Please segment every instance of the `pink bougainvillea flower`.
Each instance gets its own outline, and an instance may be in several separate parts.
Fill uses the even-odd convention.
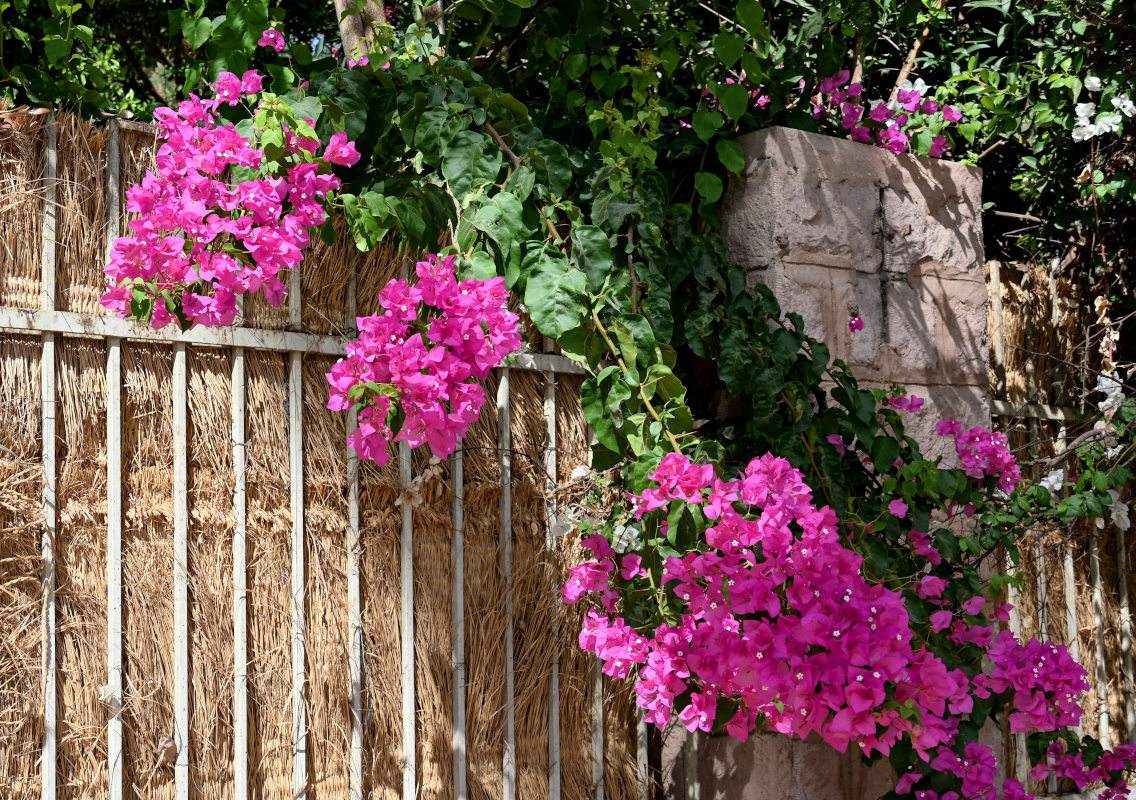
[[[853,316],[848,323],[849,330],[854,333],[864,329],[864,322],[860,316]]]
[[[258,41],[258,45],[262,47],[271,47],[278,53],[282,51],[286,45],[282,35],[279,31],[268,29],[262,35]]]
[[[948,105],[944,105],[941,110],[943,119],[948,122],[957,122],[962,120],[962,114],[958,110]]]
[[[354,142],[348,140],[346,133],[341,132],[333,134],[324,152],[324,160],[330,163],[347,166],[351,166],[358,162],[360,154],[355,147]]]
[[[906,517],[909,510],[908,505],[901,499],[896,499],[889,502],[888,507],[889,512],[896,517],[901,519]]]

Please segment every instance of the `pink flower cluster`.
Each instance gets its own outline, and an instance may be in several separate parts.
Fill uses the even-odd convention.
[[[1132,771],[1136,765],[1136,744],[1121,744],[1111,751],[1104,752],[1093,767],[1087,767],[1080,752],[1066,753],[1062,742],[1053,742],[1046,751],[1047,759],[1031,769],[1029,777],[1035,781],[1045,781],[1051,775],[1072,781],[1079,792],[1092,783],[1104,784],[1105,788],[1098,796],[1102,800],[1118,800],[1129,797],[1129,788],[1123,773]]]
[[[588,593],[599,593],[605,613],[591,611],[580,646],[602,658],[606,674],[622,678],[638,667],[637,700],[651,722],[661,726],[671,718],[676,700],[690,691],[690,702],[678,715],[690,730],[707,730],[721,722],[732,735],[743,739],[761,720],[775,731],[803,737],[814,731],[841,751],[854,742],[866,752],[888,752],[901,735],[909,734],[919,752],[926,753],[953,740],[958,722],[947,715],[948,708],[962,708],[970,699],[970,681],[961,670],[949,671],[935,655],[912,646],[912,632],[902,594],[863,580],[860,556],[840,543],[834,511],[813,505],[811,490],[787,461],[768,455],[752,461],[736,481],[720,481],[710,466],[694,464],[682,455],[668,454],[652,476],[659,485],[634,498],[639,518],[676,500],[697,505],[713,525],[704,532],[708,548],[666,559],[661,578],[669,602],[677,606],[673,624],[661,624],[648,633],[634,630],[615,614],[620,596],[612,582],[637,579],[644,574],[639,554],[624,555],[617,567],[615,552],[601,536],[586,540],[598,560],[575,567],[563,591],[566,602],[575,602]],[[732,700],[738,709],[729,720],[717,720],[718,699]],[[920,713],[899,713],[907,705]]]
[[[106,273],[112,284],[100,302],[123,318],[132,315],[132,304],[150,302],[149,323],[159,329],[176,320],[184,327],[232,325],[237,314],[237,295],[260,292],[275,306],[287,295],[280,271],[298,268],[311,229],[326,221],[325,199],[341,184],[326,164],[354,164],[360,156],[344,134],[335,134],[319,159],[320,141],[285,130],[283,161],[275,165],[280,176],[270,177],[265,169],[264,153],[215,114],[220,103],[236,104],[244,96],[260,93],[263,77],[251,70],[240,77],[224,71],[213,85],[217,98],[207,101],[194,96],[174,109],[160,108],[155,112],[158,128],[157,172],[148,171],[140,184],[127,191],[127,209],[141,217],[129,223],[133,235],[116,239]],[[255,176],[234,185],[226,178],[236,166],[260,171]]]
[[[897,393],[888,397],[884,400],[884,404],[896,410],[902,410],[914,414],[919,412],[922,408],[925,402],[924,398],[909,394]]]
[[[328,409],[343,410],[361,404],[357,427],[348,440],[359,456],[382,464],[387,462],[390,441],[406,441],[414,448],[428,443],[435,456],[444,458],[451,454],[485,402],[485,390],[479,382],[521,345],[518,316],[508,310],[509,295],[502,279],[456,281],[453,256],[430,256],[416,265],[417,283],[393,279],[379,294],[381,313],[358,319],[359,340],[347,345],[347,357],[334,365],[327,377],[331,385]],[[389,417],[397,407],[405,417],[400,430],[392,431]]]
[[[1009,720],[1012,733],[1026,732],[1032,728],[1041,731],[1051,731],[1078,724],[1082,712],[1077,700],[1089,687],[1084,669],[1069,654],[1065,646],[1031,640],[1023,645],[1007,630],[1003,630],[986,653],[993,666],[989,673],[975,677],[976,694],[981,697],[1013,690]]]
[[[826,113],[840,114],[840,126],[849,132],[853,141],[875,144],[898,154],[909,150],[910,129],[917,121],[928,122],[937,115],[945,122],[959,122],[962,115],[955,109],[923,95],[925,87],[898,90],[894,104],[878,101],[866,108],[862,103],[863,86],[857,82],[847,85],[851,75],[848,70],[842,70],[835,75],[821,80],[812,101],[814,118],[818,119]],[[949,147],[949,140],[941,134],[934,136],[928,155],[939,159]]]
[[[967,475],[976,478],[989,477],[994,478],[999,489],[1007,493],[1012,492],[1021,478],[1020,469],[1015,457],[1009,450],[1007,439],[1001,432],[994,432],[978,427],[964,430],[959,422],[950,417],[939,421],[936,426],[936,433],[941,436],[952,436],[955,440],[956,452]]]

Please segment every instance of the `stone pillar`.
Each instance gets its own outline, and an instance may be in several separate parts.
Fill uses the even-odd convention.
[[[740,138],[748,159],[743,179],[732,181],[721,213],[729,257],[748,269],[751,282],[768,284],[785,310],[800,313],[810,334],[828,344],[835,358],[843,358],[865,385],[883,385],[893,380],[928,400],[924,412],[911,419],[911,435],[932,455],[942,452],[932,426],[942,416],[953,416],[968,425],[990,424],[988,373],[989,343],[981,218],[981,170],[963,164],[907,155],[897,156],[878,147],[785,128],[770,128]],[[861,316],[865,329],[852,334],[847,323],[852,316]]]
[[[731,259],[747,268],[751,284],[764,283],[772,288],[784,310],[800,313],[810,334],[829,345],[834,357],[844,359],[865,386],[882,386],[893,380],[928,401],[921,414],[907,417],[908,431],[930,457],[944,453],[944,441],[932,429],[939,418],[952,415],[968,426],[990,424],[987,303],[981,224],[981,170],[955,163],[892,153],[872,146],[785,128],[770,128],[740,138],[748,160],[743,178],[731,182],[722,214],[726,244]],[[744,744],[727,737],[705,737],[700,745],[701,800],[874,800],[894,786],[895,776],[885,761],[867,770],[855,748],[841,755],[815,737],[797,743],[780,736],[761,735]],[[863,318],[864,330],[852,334],[847,324],[853,315]]]

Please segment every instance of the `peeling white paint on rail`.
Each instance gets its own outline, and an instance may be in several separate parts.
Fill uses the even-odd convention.
[[[1076,606],[1076,590],[1072,546],[1067,542],[1062,549],[1064,595],[1065,607],[1065,624],[1069,653],[1073,660],[1079,662],[1079,633]],[[1079,719],[1075,729],[1078,738],[1082,735],[1082,728]]]
[[[44,333],[42,340],[41,363],[41,425],[43,482],[44,528],[41,540],[41,553],[43,561],[41,592],[43,606],[42,625],[42,664],[44,703],[43,735],[41,759],[41,796],[43,800],[54,800],[56,794],[57,708],[55,570],[54,550],[57,531],[56,463],[55,339],[51,333]],[[44,186],[45,194],[41,247],[41,283],[40,304],[47,314],[54,307],[57,213],[56,190],[57,152],[56,148],[57,124],[53,114],[46,131]]]
[[[400,576],[401,580],[401,642],[402,719],[403,735],[403,800],[416,800],[416,708],[414,651],[414,612],[413,561],[413,513],[409,501],[400,504],[401,512]],[[405,489],[413,479],[410,446],[403,440],[398,447],[401,485]]]
[[[1131,620],[1127,580],[1126,532],[1118,526],[1116,536],[1119,593],[1121,646],[1123,656],[1126,718],[1126,729],[1130,741],[1136,735],[1136,687],[1134,683]]]
[[[500,454],[502,490],[500,505],[500,567],[505,585],[504,609],[506,621],[505,638],[505,695],[504,702],[505,722],[502,775],[503,800],[513,800],[515,796],[516,765],[515,760],[515,719],[513,587],[512,562],[512,478],[510,369],[506,367],[499,370],[499,382],[497,396],[498,426],[498,445]]]
[[[350,644],[349,667],[351,686],[351,728],[349,770],[349,788],[351,800],[363,800],[363,688],[360,559],[359,459],[354,449],[348,445],[346,449],[348,492],[348,519],[347,542],[348,574],[348,615]],[[356,274],[353,268],[349,275],[346,299],[345,329],[353,332],[356,322]],[[346,431],[348,438],[358,426],[358,411],[353,405],[347,412]]]
[[[292,521],[291,550],[292,640],[292,698],[293,798],[301,800],[307,796],[308,777],[307,770],[306,674],[305,621],[305,535],[303,477],[303,408],[302,353],[292,351],[290,358],[288,397],[288,421],[290,500]]]
[[[1105,649],[1103,629],[1103,605],[1098,537],[1094,532],[1090,538],[1090,573],[1097,668],[1096,678],[1098,699],[1098,739],[1103,747],[1107,750],[1111,749],[1111,737],[1108,701],[1107,674],[1105,660]]]
[[[122,670],[122,418],[121,340],[112,338],[107,340],[106,386],[107,390],[107,616],[108,709],[107,738],[108,800],[122,800],[124,793],[123,775]],[[106,235],[108,259],[119,230],[120,211],[120,132],[115,120],[108,122]]]
[[[451,564],[452,586],[451,598],[452,650],[452,708],[453,730],[452,747],[455,800],[467,800],[467,758],[466,693],[466,670],[464,572],[464,454],[460,442],[450,461],[453,495],[453,538],[451,544]]]
[[[545,389],[543,408],[545,420],[547,441],[544,464],[546,476],[546,548],[550,562],[556,565],[557,541],[555,526],[557,509],[555,489],[557,484],[556,373],[549,371],[544,373]],[[548,775],[550,800],[561,800],[560,685],[560,656],[558,631],[554,629],[552,638],[553,644],[548,694]],[[554,571],[552,591],[557,590],[558,576]],[[552,340],[545,340],[545,351],[549,351],[553,345]],[[552,623],[556,625],[555,615]]]
[[[158,331],[133,321],[112,316],[61,311],[0,307],[0,329],[21,333],[55,333],[73,336],[121,339],[131,341],[163,342],[226,348],[240,347],[248,350],[305,353],[338,356],[343,356],[347,338],[338,336],[291,331],[233,327],[195,328],[185,333],[170,325]],[[514,357],[508,366],[513,369],[583,375],[589,373],[579,364],[561,355],[521,353]]]
[[[190,792],[189,750],[190,744],[190,697],[188,565],[188,528],[187,399],[186,344],[175,344],[173,367],[173,444],[174,566],[174,708],[174,740],[177,750],[175,765],[175,797],[179,800],[188,800]]]
[[[247,620],[248,594],[247,565],[247,464],[246,437],[245,351],[237,347],[233,353],[231,377],[231,398],[234,482],[233,576],[234,664],[233,724],[234,730],[234,795],[237,800],[246,800],[248,793],[248,649]]]
[[[107,398],[107,611],[108,714],[107,731],[108,800],[122,800],[123,793],[122,660],[122,413],[121,342],[112,338],[108,343],[106,372]]]

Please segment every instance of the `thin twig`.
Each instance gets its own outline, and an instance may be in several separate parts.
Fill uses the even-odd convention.
[[[905,62],[902,67],[899,73],[889,99],[895,100],[899,90],[904,81],[906,81],[914,66],[915,62],[927,39],[930,33],[931,29],[928,23],[914,42]],[[936,10],[942,9],[945,5],[946,0],[937,0],[936,6]]]

